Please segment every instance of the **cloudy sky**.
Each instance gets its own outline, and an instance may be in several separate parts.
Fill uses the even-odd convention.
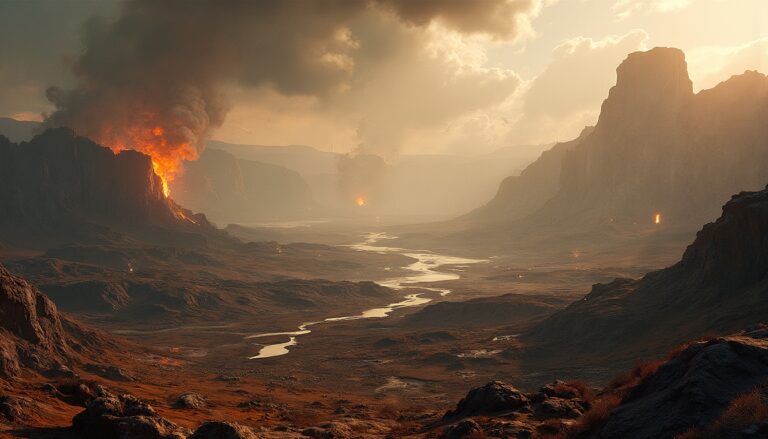
[[[4,0],[0,6],[0,116],[35,119],[56,109],[48,98],[67,108],[87,102],[101,114],[129,97],[146,96],[138,101],[176,99],[178,92],[158,97],[158,86],[178,82],[188,84],[205,115],[200,133],[225,141],[255,144],[308,144],[325,150],[374,152],[390,158],[400,153],[483,153],[503,146],[553,142],[573,138],[584,126],[595,122],[600,103],[615,80],[615,68],[630,52],[656,46],[677,46],[686,52],[695,89],[709,88],[731,75],[753,68],[768,73],[768,0],[327,0],[242,2],[190,2],[197,6],[180,8],[172,2],[129,1],[127,6],[110,0]],[[80,91],[73,95],[45,94],[51,86]]]

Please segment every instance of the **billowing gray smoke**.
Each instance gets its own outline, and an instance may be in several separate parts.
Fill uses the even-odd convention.
[[[514,29],[499,25],[532,8],[540,0],[499,0],[477,1],[451,0],[308,0],[296,1],[274,0],[126,0],[115,21],[89,20],[84,33],[84,50],[73,66],[78,85],[74,90],[48,89],[48,98],[58,109],[47,117],[48,126],[67,126],[117,150],[127,148],[136,149],[151,155],[157,171],[166,182],[173,179],[183,160],[196,160],[205,134],[223,122],[228,107],[222,89],[231,84],[250,86],[269,85],[281,93],[323,96],[349,82],[354,68],[354,52],[359,48],[345,25],[368,8],[376,8],[414,26],[424,26],[437,19],[462,32],[483,32],[500,36],[508,35]]]

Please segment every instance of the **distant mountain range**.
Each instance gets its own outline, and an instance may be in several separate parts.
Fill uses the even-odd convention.
[[[459,214],[470,206],[478,206],[493,193],[499,181],[532,161],[546,146],[534,145],[504,147],[487,154],[467,155],[434,154],[430,155],[400,155],[394,163],[386,164],[376,181],[365,185],[366,189],[375,184],[375,196],[360,188],[347,188],[339,174],[339,163],[344,154],[322,151],[309,146],[296,145],[276,146],[234,144],[209,140],[198,162],[185,162],[185,171],[172,185],[172,198],[183,206],[203,213],[220,223],[241,223],[364,214],[380,214],[412,219],[425,218],[444,218]],[[29,140],[41,129],[39,123],[0,118],[0,132],[14,142]],[[369,199],[365,210],[358,209],[354,201],[358,195]]]
[[[469,155],[437,154],[404,154],[385,164],[369,181],[357,188],[346,187],[344,179],[339,175],[339,164],[345,154],[329,152],[302,145],[273,146],[232,144],[216,141],[207,141],[208,148],[222,150],[242,159],[281,166],[297,172],[307,181],[315,201],[337,215],[362,213],[355,209],[354,200],[358,195],[368,197],[368,203],[365,212],[399,217],[413,220],[421,218],[445,218],[461,214],[469,207],[478,206],[493,193],[500,180],[511,173],[516,172],[536,158],[547,145],[525,145],[504,147],[486,154]]]
[[[216,221],[225,223],[302,218],[315,215],[315,205],[311,191],[306,181],[296,172],[281,166],[241,158],[222,150],[209,148],[203,151],[199,160],[186,163],[184,171],[171,185],[173,199],[189,209],[207,213]]]

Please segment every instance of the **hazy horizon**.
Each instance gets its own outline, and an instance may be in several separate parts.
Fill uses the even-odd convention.
[[[223,77],[219,86],[228,107],[220,128],[213,125],[205,137],[240,144],[277,145],[304,144],[326,151],[375,153],[391,160],[399,153],[435,153],[482,154],[507,146],[554,143],[574,139],[584,126],[595,124],[601,103],[615,79],[614,68],[631,52],[657,46],[678,47],[686,52],[695,90],[707,88],[747,69],[768,71],[768,5],[758,0],[723,1],[719,0],[594,0],[584,1],[523,0],[511,2],[508,9],[480,8],[472,11],[408,10],[386,2],[328,16],[330,30],[317,54],[301,44],[286,44],[286,53],[313,64],[312,56],[326,57],[317,65],[285,64],[299,76],[321,67],[326,70],[323,84],[315,74],[315,86],[293,88],[271,72],[254,72],[252,76]],[[0,116],[37,120],[54,109],[45,97],[45,88],[75,84],[69,66],[82,50],[80,25],[97,15],[107,24],[117,16],[122,2],[78,0],[55,5],[51,2],[9,2],[0,26],[5,56],[18,61],[0,68],[0,77],[6,85],[0,100]],[[302,22],[302,14],[284,15],[285,24]],[[44,24],[47,32],[37,32],[29,23]]]

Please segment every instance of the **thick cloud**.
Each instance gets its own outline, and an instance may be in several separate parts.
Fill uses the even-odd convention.
[[[610,36],[598,41],[582,37],[567,40],[554,49],[551,62],[543,72],[528,84],[522,96],[522,101],[520,110],[521,116],[514,125],[510,133],[510,140],[514,143],[534,143],[558,140],[566,140],[576,137],[583,127],[596,122],[601,103],[607,95],[609,89],[615,82],[615,69],[629,53],[643,49],[649,36],[644,31],[636,30],[621,36]]]
[[[115,21],[91,20],[86,27],[84,53],[72,64],[78,86],[72,89],[50,88],[48,96],[58,109],[46,120],[51,125],[67,125],[116,149],[135,148],[151,155],[171,180],[181,160],[195,159],[202,139],[223,121],[229,107],[222,90],[233,83],[245,87],[268,87],[285,96],[303,95],[353,108],[360,105],[347,91],[362,87],[371,92],[361,94],[380,101],[361,108],[360,135],[364,144],[379,148],[395,148],[404,129],[420,123],[432,123],[455,114],[458,99],[466,101],[468,108],[488,103],[492,88],[515,82],[507,71],[483,69],[446,58],[455,55],[427,35],[439,28],[445,33],[459,35],[479,34],[511,40],[527,29],[526,14],[536,14],[540,0],[493,0],[470,2],[451,0],[428,0],[416,2],[389,0],[350,1],[344,0],[304,0],[299,2],[276,0],[246,1],[127,0]],[[424,101],[416,101],[408,92],[421,89]],[[395,34],[381,34],[379,23],[386,23]],[[374,26],[360,27],[366,21]]]

